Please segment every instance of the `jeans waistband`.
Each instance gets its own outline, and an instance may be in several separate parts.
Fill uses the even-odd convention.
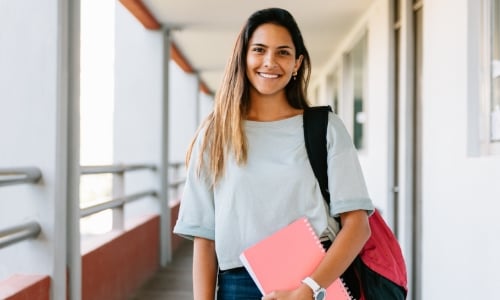
[[[245,268],[246,267],[236,267],[238,268],[234,268],[223,270],[219,269],[219,273],[232,273],[247,272]]]

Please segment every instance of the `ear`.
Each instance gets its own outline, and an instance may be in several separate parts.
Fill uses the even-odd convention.
[[[304,55],[300,55],[295,61],[294,72],[297,72],[300,68],[304,57],[302,56]]]

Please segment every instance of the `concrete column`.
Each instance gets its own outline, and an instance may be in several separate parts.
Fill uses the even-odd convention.
[[[68,212],[71,208],[67,198],[75,187],[68,188],[77,176],[78,152],[78,138],[70,136],[78,127],[78,72],[77,67],[79,30],[78,25],[79,1],[59,0],[43,0],[34,2],[0,1],[0,26],[2,33],[0,37],[0,76],[0,167],[38,167],[42,173],[42,179],[39,183],[0,188],[0,229],[30,220],[38,222],[41,226],[41,233],[37,238],[12,245],[0,251],[0,278],[7,278],[14,274],[35,274],[48,275],[52,277],[51,299],[62,299],[66,298],[67,246],[67,233],[73,229],[67,226]]]

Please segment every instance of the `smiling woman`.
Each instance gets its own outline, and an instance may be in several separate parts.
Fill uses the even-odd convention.
[[[311,70],[310,58],[297,23],[288,11],[277,7],[258,11],[251,15],[237,38],[218,93],[215,98],[214,110],[200,127],[187,154],[188,168],[187,177],[179,214],[174,233],[194,240],[193,263],[193,290],[195,299],[214,299],[217,290],[217,299],[323,299],[324,293],[317,292],[320,287],[327,287],[345,271],[369,236],[368,215],[373,209],[351,139],[340,119],[332,114],[328,115],[328,164],[335,167],[329,168],[332,206],[329,213],[308,159],[304,140],[303,112],[310,107],[305,97]],[[240,254],[247,248],[303,216],[308,218],[316,234],[324,236],[329,233],[338,234],[320,265],[310,274],[304,274],[304,283],[297,282],[295,289],[276,291],[263,296],[239,259]],[[338,216],[342,223],[342,230],[335,232],[328,227],[328,220]],[[341,177],[342,183],[336,182]]]
[[[297,71],[300,67],[304,56],[299,54],[297,57],[294,44],[286,28],[275,24],[269,23],[261,26],[257,28],[250,39],[247,54],[247,68],[246,74],[251,84],[250,95],[254,102],[277,96],[286,102],[285,88],[290,81],[292,76],[297,76]],[[254,103],[253,107],[249,108],[248,119],[255,120],[259,120],[259,116],[256,115],[258,103]]]

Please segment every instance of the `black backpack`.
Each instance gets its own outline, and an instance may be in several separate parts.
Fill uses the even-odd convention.
[[[348,287],[355,299],[376,300],[405,300],[407,295],[407,279],[406,268],[400,246],[396,238],[377,210],[369,217],[372,235],[356,258],[341,277]],[[305,144],[310,163],[320,186],[322,194],[327,204],[330,205],[330,195],[328,189],[327,158],[327,145],[326,138],[328,122],[328,116],[332,111],[330,106],[318,106],[305,109],[303,117]]]

